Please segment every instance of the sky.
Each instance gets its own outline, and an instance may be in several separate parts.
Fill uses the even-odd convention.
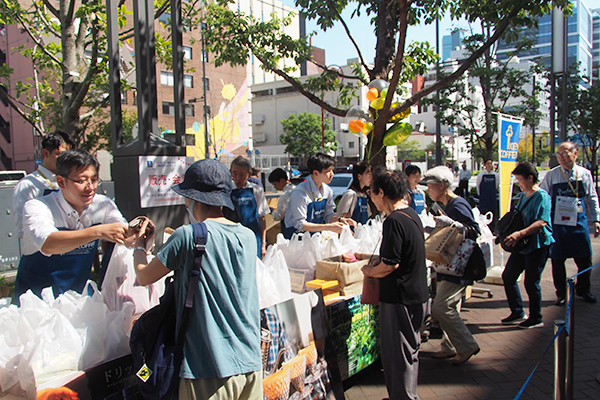
[[[326,52],[326,64],[343,66],[347,64],[347,59],[358,57],[354,47],[341,26],[337,26],[325,32],[320,31],[313,38],[313,46],[324,48]],[[350,12],[342,15],[347,22],[355,40],[363,53],[363,56],[367,62],[372,62],[374,58],[375,46],[375,37],[373,32],[373,28],[370,24],[368,18],[364,14],[359,18],[350,19]],[[412,26],[408,28],[408,39],[407,43],[414,41],[428,41],[435,50],[435,25],[428,25]],[[449,17],[441,19],[439,30],[440,34],[439,45],[442,46],[442,36],[449,35],[454,28],[468,28],[468,24],[464,21],[451,21]],[[590,9],[600,8],[600,0],[583,0]],[[307,32],[311,32],[319,28],[311,21],[307,21]],[[281,0],[285,4],[294,6],[293,0]]]

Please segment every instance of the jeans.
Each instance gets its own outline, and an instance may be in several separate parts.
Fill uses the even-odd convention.
[[[541,289],[539,284],[549,253],[549,246],[545,246],[530,253],[524,254],[516,253],[512,253],[507,262],[502,277],[509,306],[513,314],[523,314],[523,303],[517,280],[520,274],[525,270],[525,288],[529,298],[529,318],[542,322],[541,307]]]

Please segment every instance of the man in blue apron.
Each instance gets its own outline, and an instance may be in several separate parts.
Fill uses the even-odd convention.
[[[496,225],[498,212],[498,191],[500,180],[499,175],[493,169],[493,160],[489,158],[484,159],[484,170],[478,174],[476,183],[479,196],[479,201],[478,208],[483,215],[489,211],[493,213],[493,219],[490,228],[494,233]]]
[[[42,162],[37,170],[29,174],[18,182],[13,191],[13,214],[17,231],[17,235],[20,240],[23,236],[23,226],[22,219],[23,207],[28,200],[46,195],[53,191],[58,191],[59,189],[56,179],[56,158],[64,151],[75,147],[75,144],[69,134],[61,131],[56,131],[45,136],[41,143],[42,149]]]
[[[277,204],[277,209],[273,211],[272,216],[275,221],[280,221],[282,235],[285,230],[285,224],[284,219],[288,207],[291,194],[297,186],[290,182],[286,171],[281,168],[277,168],[269,174],[268,180],[278,191],[283,190],[284,193],[279,197]]]
[[[550,255],[552,262],[553,278],[557,296],[556,305],[564,305],[566,301],[566,275],[565,262],[567,258],[573,258],[580,272],[591,266],[591,248],[585,202],[586,198],[591,208],[590,214],[594,221],[595,237],[600,234],[600,210],[598,198],[591,174],[588,170],[575,164],[578,153],[577,146],[571,142],[563,142],[559,147],[556,154],[559,165],[547,173],[540,186],[552,196],[552,222],[553,236],[556,242],[551,246]],[[590,284],[591,270],[577,277],[575,293],[589,303],[596,303],[596,298],[590,293]]]
[[[82,292],[90,275],[98,239],[121,244],[131,235],[125,220],[115,204],[105,196],[96,194],[97,185],[101,182],[98,176],[99,165],[96,159],[84,150],[67,150],[57,158],[57,183],[60,190],[43,197],[31,200],[26,203],[23,210],[23,237],[22,256],[19,266],[15,286],[15,300],[19,304],[19,296],[29,290],[39,296],[43,288],[52,287],[55,296],[68,290]]]
[[[283,236],[289,239],[296,232],[313,232],[330,231],[341,233],[344,225],[350,225],[356,228],[356,222],[351,219],[334,215],[335,204],[333,198],[333,191],[328,185],[334,174],[333,170],[335,163],[333,158],[323,153],[318,153],[308,159],[307,166],[311,174],[304,182],[300,183],[292,193],[285,219],[286,228]]]
[[[230,169],[233,181],[235,186],[232,191],[231,196],[235,209],[234,213],[228,209],[224,209],[225,217],[233,221],[238,222],[249,228],[255,233],[257,241],[258,252],[257,257],[262,258],[266,252],[266,216],[270,211],[263,189],[248,180],[251,175],[251,165],[248,160],[240,156],[233,160]]]

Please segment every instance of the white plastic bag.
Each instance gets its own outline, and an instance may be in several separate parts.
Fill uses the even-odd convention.
[[[305,233],[297,234],[295,233],[289,242],[287,247],[283,253],[288,268],[299,269],[309,271],[314,271],[317,259],[317,249],[309,233]]]
[[[123,245],[116,244],[108,264],[107,269],[102,285],[102,295],[106,304],[111,311],[122,311],[124,302],[133,302],[135,305],[135,315],[139,315],[158,304],[160,296],[164,293],[164,278],[150,285],[144,286],[139,285],[136,278],[133,259],[133,252],[134,250]]]

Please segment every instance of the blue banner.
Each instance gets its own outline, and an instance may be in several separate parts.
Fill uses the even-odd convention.
[[[512,180],[511,173],[515,168],[517,163],[518,149],[523,119],[498,113],[499,141],[498,145],[499,153],[500,196],[500,216],[503,216],[510,208],[510,201],[512,194]]]

